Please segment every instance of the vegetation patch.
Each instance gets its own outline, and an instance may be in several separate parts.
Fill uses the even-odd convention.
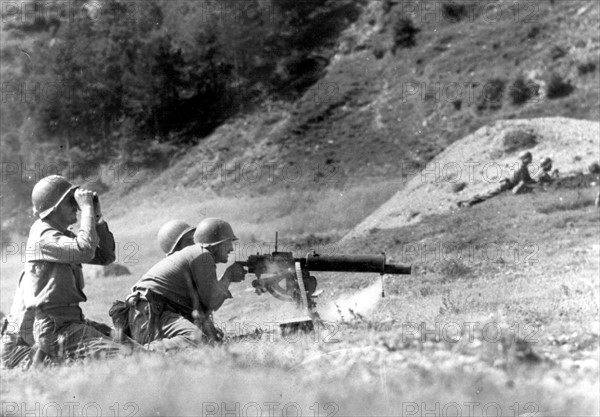
[[[397,49],[413,48],[417,44],[416,40],[416,36],[420,31],[420,29],[414,26],[412,19],[405,17],[397,19],[393,26],[393,38],[394,44],[392,52],[395,54]]]
[[[515,80],[510,88],[508,93],[510,98],[513,105],[521,105],[531,101],[539,95],[539,90],[540,86],[536,83],[530,80],[525,80],[523,76],[518,76]]]
[[[506,153],[510,153],[518,151],[524,149],[528,149],[536,146],[538,142],[537,137],[534,133],[530,131],[518,130],[513,130],[506,133],[503,139],[503,147]]]
[[[549,99],[555,99],[565,97],[571,94],[575,88],[570,81],[565,79],[564,77],[557,73],[552,73],[547,84],[546,94]]]
[[[487,109],[492,110],[499,110],[502,106],[502,101],[506,83],[503,79],[499,78],[494,78],[489,80],[484,84],[483,89],[481,94],[477,100],[477,110],[481,112]]]
[[[464,18],[469,16],[469,12],[465,4],[458,3],[451,1],[442,3],[442,12],[444,16],[448,21],[453,22],[458,22]]]
[[[596,70],[597,66],[596,62],[592,61],[587,61],[589,62],[583,62],[578,64],[577,67],[579,75],[586,75],[586,74],[594,72]]]
[[[463,190],[467,187],[467,183],[463,182],[458,182],[452,184],[451,188],[454,193],[457,193]]]
[[[543,214],[550,214],[556,212],[577,210],[585,208],[594,206],[594,199],[589,197],[581,197],[573,199],[566,199],[560,198],[555,202],[546,203],[536,208],[536,212]]]

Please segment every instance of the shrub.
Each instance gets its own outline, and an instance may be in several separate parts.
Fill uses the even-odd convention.
[[[503,95],[505,87],[505,81],[499,78],[495,78],[490,80],[484,85],[481,96],[478,98],[477,110],[482,111],[486,109],[496,110],[501,108]]]
[[[549,99],[554,99],[568,96],[574,90],[574,86],[569,82],[571,81],[566,80],[560,75],[556,73],[552,73],[548,82],[547,87],[546,94]]]
[[[385,51],[384,49],[380,47],[377,47],[373,49],[373,53],[376,59],[382,59],[385,55]]]
[[[596,64],[597,63],[589,61],[591,62],[579,63],[577,66],[579,75],[583,75],[587,74],[596,70]]]
[[[458,182],[451,185],[452,192],[457,193],[465,189],[467,185],[465,182]]]
[[[514,130],[506,133],[504,137],[503,142],[504,150],[508,153],[514,152],[518,150],[531,148],[537,145],[537,138],[535,134],[531,132],[527,131],[518,130]]]
[[[509,91],[509,95],[511,99],[511,103],[514,105],[521,105],[527,102],[533,98],[539,96],[539,85],[531,80],[525,81],[523,77],[519,76],[514,82]]]
[[[557,45],[555,45],[551,48],[550,52],[550,56],[552,60],[556,60],[561,58],[567,55],[567,51],[564,48]]]
[[[420,29],[416,28],[410,18],[399,18],[395,23],[393,28],[394,32],[394,44],[393,53],[395,53],[397,48],[410,48],[416,46],[416,42],[415,38],[416,34],[420,32]]]
[[[452,22],[457,22],[468,16],[468,12],[467,7],[463,4],[459,4],[452,2],[442,3],[442,10],[443,16]]]

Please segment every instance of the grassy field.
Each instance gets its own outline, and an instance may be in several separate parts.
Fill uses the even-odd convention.
[[[1,376],[2,411],[4,415],[22,415],[27,409],[41,415],[67,415],[137,415],[142,416],[175,415],[314,415],[333,416],[394,415],[419,416],[423,415],[586,416],[598,415],[599,255],[600,218],[593,204],[595,189],[562,189],[522,196],[503,196],[467,210],[426,218],[419,224],[394,230],[373,230],[368,238],[334,249],[341,253],[376,253],[384,249],[394,261],[413,264],[413,275],[386,278],[386,298],[380,298],[380,279],[373,275],[321,273],[319,285],[325,291],[318,308],[326,322],[314,334],[282,337],[276,323],[295,314],[289,305],[269,297],[255,295],[249,288],[250,277],[234,289],[234,297],[214,317],[231,338],[225,345],[166,356],[146,355],[83,363],[37,371],[3,370]],[[237,220],[242,239],[267,239],[276,228],[298,239],[324,235],[327,243],[350,225],[327,226],[324,219],[344,205],[331,195],[321,199],[314,212],[286,210],[260,230],[258,213],[272,213],[276,204],[259,198],[225,212]],[[121,298],[137,277],[141,266],[133,266],[134,275],[114,278],[90,277],[86,285],[89,301],[84,310],[93,318],[103,318],[113,298]],[[113,221],[113,229],[143,243],[142,258],[159,256],[152,247],[153,235],[142,236],[139,231],[154,229],[124,214]],[[19,267],[3,263],[3,309],[11,293],[5,272]],[[368,186],[346,191],[353,198],[371,196]],[[314,218],[300,229],[293,226],[302,212]],[[218,208],[223,201],[207,201],[194,210]],[[239,341],[234,335],[253,333],[259,327],[264,333]],[[179,215],[174,201],[171,209],[155,216]],[[316,194],[307,200],[318,201]]]

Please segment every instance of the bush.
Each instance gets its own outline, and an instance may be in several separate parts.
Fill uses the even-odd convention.
[[[451,185],[452,192],[457,193],[463,190],[467,187],[467,184],[464,182],[458,182]]]
[[[505,152],[510,153],[523,149],[531,148],[537,145],[537,138],[535,134],[531,132],[527,131],[518,130],[514,130],[506,133],[503,140],[503,144]]]
[[[393,53],[395,54],[397,48],[410,48],[416,46],[416,42],[415,38],[416,34],[420,32],[420,29],[416,28],[410,18],[399,18],[395,23],[393,28],[394,32],[394,44]]]
[[[481,96],[478,98],[477,110],[482,111],[486,109],[496,110],[502,107],[502,100],[505,87],[505,81],[499,78],[495,78],[490,80],[484,85]]]
[[[373,53],[376,59],[382,59],[385,55],[385,51],[384,49],[380,47],[377,47],[373,49]]]
[[[579,75],[583,75],[587,74],[596,70],[596,64],[597,63],[589,61],[591,62],[579,63],[577,66]]]
[[[443,16],[452,22],[457,22],[468,16],[468,12],[467,7],[463,4],[459,4],[452,2],[442,3],[442,10]]]
[[[568,80],[564,80],[562,76],[556,73],[552,73],[548,82],[547,87],[546,94],[549,99],[561,98],[569,95],[574,90],[574,86]]]
[[[551,48],[550,52],[550,56],[552,60],[556,60],[561,58],[567,55],[567,51],[564,48],[557,45],[555,45]]]
[[[511,99],[511,103],[514,105],[521,105],[527,102],[533,98],[539,96],[539,85],[534,82],[530,80],[526,82],[523,77],[519,76],[514,82],[509,91],[509,95]]]

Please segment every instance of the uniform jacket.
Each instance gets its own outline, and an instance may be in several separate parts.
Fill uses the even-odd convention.
[[[512,177],[508,179],[510,187],[514,187],[518,185],[522,181],[527,184],[528,183],[534,183],[529,173],[528,166],[522,163],[521,163],[518,168],[512,176]]]
[[[35,318],[34,309],[27,309],[24,303],[22,281],[23,283],[24,272],[22,272],[19,277],[19,281],[11,307],[9,316],[7,318],[8,324],[6,330],[6,334],[14,334],[29,346],[34,344],[33,330],[34,316]]]
[[[184,315],[190,315],[193,309],[193,300],[190,291],[196,291],[201,305],[205,312],[214,311],[221,307],[224,301],[232,296],[229,290],[217,279],[216,266],[212,254],[199,245],[191,245],[165,258],[153,266],[133,287],[133,291],[143,291],[148,289],[157,294],[166,298],[177,311]]]
[[[68,230],[64,230],[46,219],[39,219],[32,225],[27,243],[26,254],[25,275],[23,281],[24,302],[27,307],[42,307],[48,305],[76,305],[87,300],[83,291],[84,283],[81,263],[104,265],[112,263],[115,259],[115,242],[112,234],[104,220],[95,225],[93,219],[84,217],[81,222],[81,227],[77,234]]]

